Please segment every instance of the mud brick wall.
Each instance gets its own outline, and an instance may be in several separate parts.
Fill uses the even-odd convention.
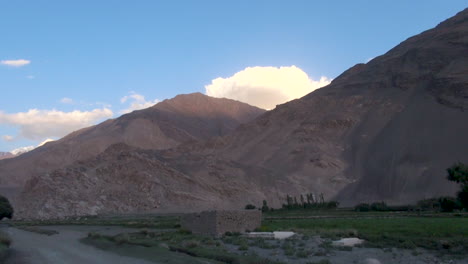
[[[252,231],[261,225],[261,220],[262,216],[261,211],[255,210],[238,210],[236,211],[207,211],[199,213],[186,214],[181,219],[181,227],[191,231],[196,234],[203,234],[219,236],[224,234],[227,232],[239,232]]]

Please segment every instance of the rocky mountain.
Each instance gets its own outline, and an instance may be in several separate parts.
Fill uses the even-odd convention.
[[[365,64],[359,64],[344,72],[329,85],[302,98],[279,106],[225,136],[182,144],[175,148],[163,150],[138,149],[122,144],[111,147],[97,157],[74,163],[66,168],[35,177],[27,183],[21,201],[20,214],[31,217],[50,217],[91,214],[105,212],[136,212],[158,210],[193,210],[207,208],[241,208],[247,203],[260,204],[264,198],[274,206],[280,206],[286,196],[312,192],[325,194],[325,199],[338,199],[344,206],[360,202],[385,201],[392,203],[410,203],[419,199],[454,193],[457,187],[445,179],[445,169],[457,161],[468,162],[468,66],[468,8],[432,29],[408,39],[386,53]]]
[[[16,155],[11,154],[13,153],[7,152],[0,152],[0,160],[5,159],[11,158],[15,156]]]
[[[82,129],[72,133],[59,140],[47,143],[14,159],[0,160],[0,185],[17,186],[22,186],[31,176],[49,172],[77,161],[93,157],[100,153],[112,144],[121,143],[145,149],[163,149],[174,147],[183,142],[208,139],[214,136],[222,136],[235,128],[240,124],[249,121],[266,111],[265,110],[232,100],[209,97],[200,93],[180,95],[172,99],[163,101],[147,109],[132,112],[115,119],[108,120],[98,125]]]

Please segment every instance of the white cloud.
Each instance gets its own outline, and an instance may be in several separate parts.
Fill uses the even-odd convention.
[[[129,103],[129,106],[125,109],[120,111],[121,114],[129,113],[135,110],[138,110],[147,108],[152,106],[158,103],[160,101],[157,99],[147,101],[143,95],[138,94],[134,92],[131,92],[130,95],[125,96],[120,99],[122,100],[120,100],[122,104]]]
[[[322,77],[318,80],[313,80],[302,70],[296,66],[284,67],[249,67],[227,78],[217,78],[212,80],[211,84],[205,86],[207,95],[215,97],[224,97],[244,102],[265,109],[273,109],[276,105],[284,103],[291,100],[299,98],[319,88],[329,84],[332,80],[326,77]]]
[[[0,64],[13,67],[21,67],[27,65],[31,63],[31,61],[22,59],[17,59],[19,60],[4,60],[0,61]]]
[[[112,117],[113,114],[111,110],[107,108],[103,108],[101,109],[95,109],[91,111],[77,111],[65,112],[54,110],[46,110],[30,109],[29,111],[10,114],[0,111],[0,124],[10,125],[19,128],[19,137],[35,140],[43,140],[47,138],[59,138],[81,128],[93,125],[104,119]]]
[[[14,137],[10,135],[3,135],[2,138],[3,140],[9,142],[9,141],[13,141],[14,139]]]
[[[35,79],[35,76],[33,75],[29,75],[25,77],[28,79]]]
[[[59,101],[63,104],[72,104],[74,103],[73,99],[66,97],[63,98]]]

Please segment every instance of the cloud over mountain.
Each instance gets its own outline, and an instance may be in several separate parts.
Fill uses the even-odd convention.
[[[65,112],[56,110],[47,110],[31,109],[26,112],[22,112],[10,114],[0,111],[0,124],[10,125],[19,129],[19,137],[35,140],[41,140],[52,137],[61,137],[69,133],[87,126],[92,125],[104,119],[112,117],[113,113],[110,109],[106,108],[94,109],[90,111],[81,111],[77,110],[69,112]]]
[[[248,67],[243,70],[236,73],[233,76],[225,78],[220,77],[212,80],[211,84],[205,86],[207,96],[222,97],[241,101],[265,109],[273,109],[276,105],[284,103],[291,100],[299,98],[319,88],[329,84],[332,80],[326,77],[322,77],[318,80],[313,80],[301,69],[293,65],[288,67]]]
[[[121,114],[124,114],[129,113],[133,111],[147,108],[152,106],[159,102],[159,100],[158,99],[147,101],[143,95],[135,93],[136,92],[131,92],[130,94],[123,97],[120,100],[122,104],[129,103],[131,104],[125,109],[120,111]]]

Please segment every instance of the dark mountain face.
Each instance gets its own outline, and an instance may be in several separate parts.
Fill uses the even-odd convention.
[[[98,125],[76,131],[57,141],[47,143],[46,145],[24,154],[14,159],[0,161],[0,185],[21,185],[33,175],[49,172],[77,161],[93,157],[100,153],[112,144],[123,143],[144,149],[163,149],[174,147],[183,142],[194,140],[207,139],[214,136],[223,136],[240,124],[251,120],[264,112],[264,110],[242,103],[233,100],[212,98],[199,93],[180,95],[172,99],[163,101],[150,108],[133,112],[114,119],[108,120]]]
[[[111,208],[116,212],[159,210],[186,210],[189,203],[192,210],[207,208],[241,208],[247,203],[260,204],[264,198],[273,206],[280,206],[287,194],[296,196],[302,193],[323,193],[327,200],[338,199],[344,206],[360,202],[386,201],[392,203],[410,203],[419,199],[454,193],[456,187],[445,179],[445,169],[457,161],[468,162],[468,108],[468,9],[432,29],[410,38],[385,54],[366,64],[359,64],[346,71],[329,85],[302,98],[282,105],[239,127],[232,133],[205,141],[192,141],[167,150],[140,150],[122,146],[105,151],[101,156],[78,163],[49,175],[40,175],[28,182],[22,198],[24,212],[36,212],[44,217],[99,213]],[[105,179],[114,179],[121,185],[144,175],[146,181],[155,182],[159,189],[146,190],[142,187],[137,194],[151,197],[153,207],[131,204],[133,194],[87,198],[85,194],[89,189],[112,193],[117,184]],[[133,161],[125,163],[125,169],[117,172],[107,172],[117,161],[126,157]],[[78,206],[79,199],[86,199],[86,206]],[[45,195],[46,191],[55,193],[53,197]],[[27,204],[34,199],[35,205]],[[65,186],[78,186],[73,189]],[[56,184],[62,181],[67,184]]]

